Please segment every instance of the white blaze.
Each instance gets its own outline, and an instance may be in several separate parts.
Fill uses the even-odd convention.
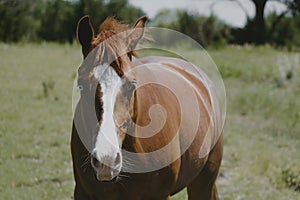
[[[103,95],[102,97],[103,107],[102,123],[100,125],[99,131],[96,140],[95,147],[93,151],[96,152],[97,158],[100,161],[104,162],[106,161],[101,159],[108,156],[115,159],[118,153],[120,153],[120,140],[117,133],[115,123],[113,118],[113,114],[117,93],[120,89],[121,85],[121,79],[117,74],[112,67],[105,63],[105,64],[98,66],[94,68],[94,75],[98,80],[100,84]],[[108,166],[112,163],[102,163]]]

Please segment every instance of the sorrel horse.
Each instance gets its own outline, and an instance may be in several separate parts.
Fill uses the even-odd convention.
[[[132,28],[110,17],[103,22],[96,37],[88,16],[84,16],[78,23],[77,33],[82,49],[84,60],[78,71],[78,84],[81,90],[80,97],[74,114],[71,143],[74,176],[76,183],[74,194],[75,200],[92,200],[96,199],[115,200],[157,200],[170,199],[170,196],[187,187],[188,199],[193,200],[208,200],[217,199],[217,192],[215,184],[222,158],[222,120],[217,98],[206,75],[201,71],[199,76],[192,75],[187,69],[192,64],[180,59],[154,56],[136,59],[134,50],[139,41],[143,36],[147,17],[140,18]],[[176,93],[180,93],[184,98],[178,98]],[[167,87],[174,86],[173,90]]]

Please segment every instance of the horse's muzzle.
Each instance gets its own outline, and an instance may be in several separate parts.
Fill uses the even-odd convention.
[[[118,152],[115,158],[111,156],[105,156],[101,158],[98,158],[96,154],[97,153],[92,153],[91,162],[91,164],[95,172],[96,179],[99,181],[108,182],[113,182],[120,173],[122,164],[121,154],[119,153]]]

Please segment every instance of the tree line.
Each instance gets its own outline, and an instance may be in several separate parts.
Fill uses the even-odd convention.
[[[89,15],[93,20],[93,25],[96,31],[98,25],[108,16],[112,15],[125,22],[132,23],[138,18],[145,14],[142,10],[129,5],[127,0],[112,0],[108,1],[102,0],[0,0],[0,40],[4,42],[34,41],[45,41],[68,42],[72,43],[75,37],[77,23],[80,18],[85,15]]]
[[[136,19],[145,14],[142,10],[129,4],[127,0],[0,0],[0,40],[4,42],[37,41],[45,41],[68,42],[72,43],[75,37],[77,22],[81,17],[87,14],[91,16],[95,30],[97,30],[97,26],[108,16],[112,15],[120,20],[130,24],[134,23]],[[274,12],[266,15],[265,10],[266,5],[269,0],[249,0],[254,4],[256,13],[254,17],[247,16],[247,24],[242,28],[235,28],[225,23],[213,15],[207,17],[194,13],[183,10],[162,10],[154,18],[150,20],[150,25],[171,28],[186,34],[193,38],[204,46],[223,46],[229,43],[234,44],[243,44],[248,43],[257,45],[268,43],[275,46],[286,46],[292,48],[300,46],[300,0],[274,0],[286,5],[287,10],[282,13],[278,14]],[[229,1],[238,1],[236,0],[226,0]]]

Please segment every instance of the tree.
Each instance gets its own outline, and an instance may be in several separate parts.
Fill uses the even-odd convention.
[[[265,12],[265,7],[268,0],[250,0],[254,3],[255,7],[255,15],[254,19],[253,24],[254,27],[251,27],[253,35],[254,43],[258,44],[262,44],[266,42],[266,30],[264,14]]]
[[[107,17],[110,16],[114,16],[118,19],[127,23],[133,23],[139,18],[145,14],[141,9],[133,7],[134,6],[129,5],[127,0],[112,0],[108,1],[98,0],[79,0],[79,2],[77,6],[76,15],[79,20],[83,15],[88,15],[91,17],[94,29],[98,31],[98,27],[103,20]]]
[[[213,15],[208,17],[200,15],[196,13],[190,13],[185,10],[180,10],[174,11],[165,9],[159,12],[151,23],[156,26],[168,28],[176,30],[189,36],[198,42],[204,47],[209,46],[219,47],[227,44],[227,40],[231,38],[230,27]],[[161,39],[167,44],[173,44],[175,39],[161,36]]]
[[[300,0],[249,0],[254,4],[255,8],[255,15],[253,19],[248,18],[248,22],[245,28],[245,32],[247,35],[249,40],[246,42],[249,42],[257,44],[263,44],[267,42],[269,37],[274,34],[276,27],[283,18],[289,13],[291,13],[295,15],[300,14]],[[286,5],[287,9],[287,10],[276,16],[272,23],[267,27],[266,25],[265,10],[266,4],[271,1],[276,1],[285,5]]]
[[[76,6],[76,18],[73,20],[77,21],[82,17],[85,15],[89,15],[92,20],[93,26],[96,31],[98,27],[97,27],[105,18],[107,14],[107,8],[104,4],[103,0],[79,0],[77,5]]]
[[[300,0],[248,0],[252,2],[255,8],[255,14],[253,18],[250,17],[247,11],[243,5],[239,0],[227,0],[229,1],[236,2],[240,6],[247,16],[247,22],[244,28],[240,29],[233,29],[233,33],[238,43],[252,43],[260,45],[270,41],[269,40],[274,33],[276,28],[281,21],[287,14],[292,13],[296,14],[296,13],[300,14]],[[273,16],[272,22],[270,24],[266,24],[266,19],[265,10],[267,3],[273,1],[275,1],[286,5],[287,10],[278,15]]]
[[[299,26],[300,22],[300,15],[294,16],[288,16],[290,15],[283,17],[277,24],[273,30],[272,35],[270,35],[270,39],[269,42],[275,46],[280,47],[284,46],[288,48],[288,49],[292,49],[295,47],[300,45],[300,30]],[[276,13],[271,13],[266,19],[266,24],[274,24],[273,21],[278,19]]]
[[[292,13],[294,15],[299,15],[300,13],[300,0],[283,0],[285,4],[286,4],[288,8]]]
[[[38,24],[37,20],[34,17],[34,12],[40,5],[39,0],[16,0],[12,1],[8,0],[0,0],[0,40],[6,42],[17,42],[23,39],[29,40],[35,37],[35,34]]]
[[[21,40],[32,41],[40,40],[66,42],[72,42],[74,38],[78,20],[85,15],[90,15],[96,31],[101,22],[108,16],[115,16],[120,20],[130,23],[134,23],[137,18],[141,17],[144,13],[142,10],[130,5],[127,0],[76,0],[0,0],[0,40],[6,42],[17,42]]]
[[[69,1],[59,0],[55,0],[49,1],[45,4],[45,10],[40,19],[41,21],[40,28],[38,32],[39,37],[47,41],[56,41],[63,42],[67,41],[72,43],[75,35],[76,25],[77,23],[75,15],[75,6],[77,5]]]

